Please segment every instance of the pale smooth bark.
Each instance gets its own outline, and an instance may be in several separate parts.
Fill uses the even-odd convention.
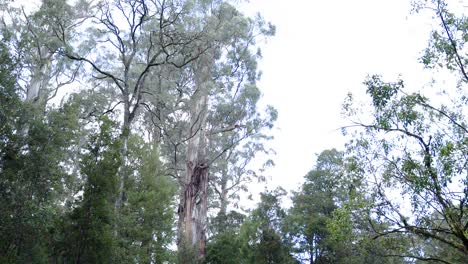
[[[27,88],[26,101],[35,101],[40,99],[41,93],[44,93],[44,89],[46,89],[48,84],[50,80],[50,75],[51,61],[50,57],[44,58],[46,59],[41,59],[41,63],[33,69],[33,74],[30,82]]]

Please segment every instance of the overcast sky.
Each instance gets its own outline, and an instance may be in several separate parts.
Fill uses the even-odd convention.
[[[431,20],[427,14],[411,14],[410,0],[287,0],[250,0],[245,7],[246,13],[260,12],[266,20],[276,25],[277,33],[263,45],[263,59],[260,64],[263,75],[259,85],[264,94],[263,103],[275,106],[279,112],[279,118],[274,133],[275,139],[271,144],[277,153],[275,160],[276,166],[268,172],[271,176],[268,186],[270,190],[279,185],[288,190],[295,190],[302,183],[304,175],[313,168],[316,155],[325,149],[334,148],[342,149],[345,142],[339,128],[347,123],[340,117],[341,105],[347,93],[364,94],[365,88],[362,83],[368,74],[382,74],[386,80],[394,80],[400,75],[412,86],[423,85],[421,81],[426,77],[418,60],[428,40]]]

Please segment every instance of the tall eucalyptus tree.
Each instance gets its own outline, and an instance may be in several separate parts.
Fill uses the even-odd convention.
[[[257,38],[273,34],[274,28],[264,23],[260,16],[253,19],[246,17],[227,1],[127,0],[97,1],[93,2],[75,1],[73,6],[66,1],[44,0],[38,12],[31,16],[24,15],[21,30],[11,30],[12,34],[21,41],[13,43],[21,57],[28,39],[37,52],[28,54],[25,65],[30,65],[29,71],[20,71],[27,77],[25,99],[35,101],[44,94],[44,103],[62,86],[73,81],[77,75],[76,68],[66,72],[65,63],[74,62],[73,67],[80,67],[80,81],[101,89],[112,90],[115,96],[108,99],[110,104],[104,112],[120,119],[120,155],[123,161],[118,163],[118,190],[113,200],[117,214],[121,211],[127,198],[125,193],[127,180],[133,173],[128,170],[128,141],[135,126],[146,122],[141,113],[145,112],[147,118],[151,119],[151,133],[163,150],[162,160],[168,161],[169,172],[178,179],[180,187],[179,222],[179,242],[195,248],[202,260],[205,250],[209,173],[209,167],[217,168],[213,164],[226,156],[228,150],[240,146],[246,138],[263,138],[260,133],[263,127],[271,127],[277,113],[271,107],[267,116],[261,116],[255,107],[261,94],[255,84],[259,77],[256,60],[261,56],[255,49]],[[16,9],[17,15],[4,20],[4,24],[14,25],[22,10]],[[88,110],[88,115],[95,115],[94,110]]]
[[[181,197],[179,207],[179,246],[196,250],[200,258],[204,258],[205,252],[208,200],[208,185],[214,163],[230,149],[237,147],[245,139],[256,136],[260,137],[260,130],[265,127],[271,127],[277,112],[271,107],[267,117],[262,117],[257,111],[256,105],[260,94],[255,84],[258,77],[256,61],[260,55],[254,51],[256,37],[263,35],[270,35],[274,32],[274,28],[266,24],[259,18],[254,19],[246,18],[230,4],[221,2],[208,5],[200,5],[198,11],[203,14],[210,14],[199,17],[197,23],[210,38],[206,44],[209,49],[192,65],[188,74],[194,81],[189,81],[181,88],[182,96],[182,105],[180,117],[180,125],[186,128],[186,132],[176,139],[172,138],[170,143],[174,146],[172,158],[173,174],[179,179],[181,190]],[[181,162],[178,150],[184,150],[182,156],[186,158]]]
[[[119,171],[119,189],[115,204],[116,209],[120,208],[125,197],[124,190],[124,184],[129,172],[125,170],[129,135],[131,128],[144,100],[144,95],[151,83],[148,77],[152,71],[156,71],[163,67],[168,66],[181,69],[197,58],[206,51],[197,44],[202,38],[202,32],[195,32],[184,29],[183,18],[190,13],[188,4],[180,1],[141,1],[117,0],[115,1],[100,1],[93,7],[85,26],[80,32],[80,39],[78,45],[76,39],[60,39],[68,46],[62,51],[63,55],[74,61],[84,62],[93,75],[93,80],[99,85],[107,85],[112,87],[119,93],[119,98],[107,111],[122,109],[121,132],[122,147],[121,152],[124,161]]]

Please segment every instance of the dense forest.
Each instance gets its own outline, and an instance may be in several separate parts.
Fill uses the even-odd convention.
[[[349,122],[341,130],[349,142],[339,150],[332,147],[318,154],[300,188],[290,193],[281,188],[266,189],[253,209],[244,210],[239,205],[251,186],[266,181],[265,170],[274,164],[274,151],[268,147],[278,114],[273,106],[260,107],[261,92],[257,84],[261,76],[258,64],[262,54],[259,47],[275,34],[275,27],[260,16],[248,17],[241,12],[235,0],[42,0],[36,5],[23,6],[12,0],[0,0],[0,263],[285,263],[468,263],[468,45],[468,18],[442,0],[415,0],[413,14],[430,11],[436,22],[420,61],[427,71],[434,71],[434,83],[424,89],[408,87],[403,79],[385,80],[385,76],[371,75],[364,81],[368,101],[357,100],[353,94],[343,94],[343,114]],[[454,82],[437,82],[437,76],[447,76]],[[292,206],[284,206],[288,198]]]

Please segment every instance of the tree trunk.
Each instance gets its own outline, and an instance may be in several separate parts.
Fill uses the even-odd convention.
[[[31,74],[31,79],[29,83],[26,88],[26,102],[32,103],[35,107],[34,115],[40,115],[41,118],[45,113],[46,106],[47,100],[47,86],[51,78],[50,75],[51,72],[52,56],[44,47],[41,51],[48,55],[43,58],[39,58],[39,63],[33,67]],[[26,136],[29,132],[29,123],[24,123],[20,129],[21,135]]]
[[[34,66],[30,82],[27,88],[26,101],[35,101],[41,99],[40,96],[48,95],[42,90],[46,89],[48,84],[50,80],[51,65],[52,61],[51,60],[52,54],[43,47],[40,52],[45,54],[44,58],[39,58],[40,62],[38,65]]]
[[[225,216],[227,212],[228,198],[228,194],[227,185],[224,183],[222,186],[221,190],[220,205],[220,214]]]
[[[117,174],[118,180],[118,189],[117,198],[115,202],[115,209],[118,214],[123,202],[125,198],[124,187],[126,179],[128,173],[126,167],[127,169],[127,163],[128,141],[130,133],[130,127],[132,120],[130,113],[129,95],[124,94],[124,117],[121,134],[120,133],[120,138],[122,145],[120,151],[122,162],[119,169]]]
[[[189,249],[198,251],[198,260],[203,260],[206,254],[206,230],[207,216],[208,174],[209,170],[206,155],[206,136],[205,127],[208,105],[208,95],[211,77],[211,67],[212,61],[210,57],[206,55],[201,57],[196,69],[196,90],[192,97],[191,122],[186,156],[185,177],[182,182],[181,198],[179,208],[179,249]]]
[[[228,180],[227,169],[223,169],[222,172],[220,196],[220,210],[218,215],[221,216],[220,221],[221,226],[224,227],[226,224],[226,217],[228,201],[228,188],[227,184]]]

